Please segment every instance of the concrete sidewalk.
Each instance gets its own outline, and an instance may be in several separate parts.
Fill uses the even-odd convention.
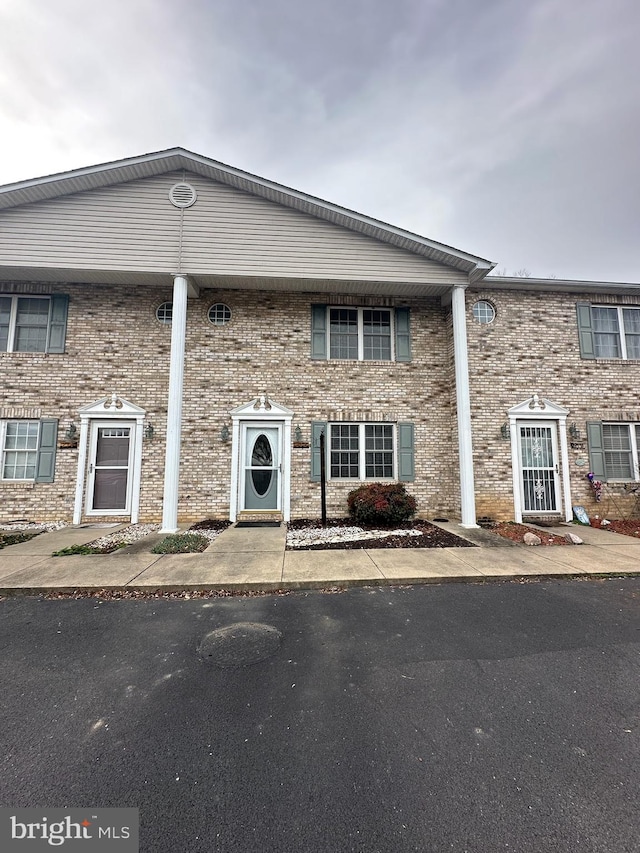
[[[221,533],[202,554],[156,555],[149,550],[161,538],[158,534],[108,555],[52,557],[52,552],[74,544],[84,544],[102,535],[95,527],[67,527],[0,550],[0,594],[107,590],[172,591],[208,589],[238,591],[319,588],[331,586],[498,580],[539,577],[640,575],[640,540],[588,527],[544,528],[561,536],[570,530],[579,534],[586,544],[536,547],[515,544],[483,529],[466,530],[452,523],[439,525],[473,543],[476,547],[341,550],[285,551],[286,528],[229,528]]]

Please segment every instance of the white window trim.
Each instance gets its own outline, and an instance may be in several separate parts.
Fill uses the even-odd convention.
[[[617,321],[618,327],[617,332],[620,348],[620,356],[616,357],[610,356],[603,356],[596,354],[596,359],[610,360],[608,359],[619,360],[625,360],[638,361],[638,359],[630,359],[627,354],[626,337],[626,330],[624,324],[624,319],[623,310],[628,309],[640,311],[640,306],[618,305],[611,305],[593,304],[592,308],[605,308],[610,309],[615,308],[617,312]],[[604,334],[597,329],[593,326],[594,341],[593,345],[595,351],[595,334]]]
[[[607,482],[617,483],[636,482],[640,481],[640,460],[638,455],[639,449],[638,443],[636,437],[636,426],[640,426],[639,422],[617,421],[602,421],[602,427],[609,426],[623,426],[627,427],[630,438],[630,445],[632,472],[631,478],[616,478],[607,476]],[[607,451],[603,450],[603,454],[610,452],[618,452],[616,451]],[[606,471],[606,456],[604,456],[605,464],[605,473]]]
[[[10,317],[9,321],[8,332],[7,349],[1,351],[6,353],[21,352],[46,352],[46,345],[44,350],[29,350],[21,351],[15,350],[15,340],[17,324],[17,307],[19,298],[37,299],[46,300],[50,306],[51,301],[51,297],[25,293],[14,294],[0,293],[0,297],[11,299]],[[47,334],[49,334],[49,326],[51,319],[49,315],[47,326]]]
[[[360,307],[347,305],[328,305],[326,317],[326,343],[327,361],[346,361],[351,362],[355,361],[371,363],[390,363],[396,361],[395,342],[395,311],[393,307],[379,306],[364,306]],[[357,318],[358,322],[357,328],[358,342],[358,359],[332,357],[331,352],[331,310],[350,310],[358,312]],[[390,315],[390,359],[364,359],[364,322],[363,315],[364,311],[388,311]]]
[[[0,482],[5,483],[31,483],[35,482],[37,471],[38,450],[40,445],[41,423],[40,419],[28,418],[7,418],[0,421]],[[8,423],[23,423],[38,424],[38,429],[36,447],[35,451],[36,455],[36,470],[33,478],[4,478],[5,456],[7,450],[5,445],[7,428]],[[7,452],[14,452],[10,450]]]
[[[332,421],[327,424],[328,439],[326,443],[325,452],[327,456],[326,463],[327,479],[336,482],[354,483],[359,482],[367,483],[376,482],[396,482],[398,471],[397,434],[397,424],[386,421],[369,421],[365,422],[347,421]],[[359,473],[358,477],[331,477],[331,438],[333,426],[358,426],[358,467]],[[392,455],[393,473],[391,477],[366,477],[366,460],[365,431],[366,426],[390,426],[392,430]]]

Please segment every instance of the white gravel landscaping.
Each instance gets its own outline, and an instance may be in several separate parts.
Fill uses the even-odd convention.
[[[132,543],[151,534],[157,533],[161,529],[161,524],[135,524],[93,540],[87,544],[92,547],[102,548],[120,544],[127,545]],[[206,529],[188,530],[180,531],[181,534],[198,535],[212,541],[220,534],[221,530],[204,528]]]
[[[104,548],[116,545],[127,545],[158,531],[160,528],[160,524],[134,524],[117,531],[110,533],[91,541],[86,544],[90,547]]]
[[[32,531],[49,532],[61,529],[69,525],[65,521],[50,522],[44,522],[42,523],[26,521],[18,521],[14,522],[0,523],[0,530],[11,531]]]
[[[374,530],[366,530],[357,526],[329,526],[325,528],[310,527],[287,531],[287,546],[293,548],[319,544],[325,544],[356,541],[368,539],[379,539],[392,536],[420,536],[424,532],[416,529]]]

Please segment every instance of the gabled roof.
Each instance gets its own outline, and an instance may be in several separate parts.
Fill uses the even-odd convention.
[[[185,170],[313,216],[457,269],[469,275],[470,282],[479,281],[496,265],[492,262],[287,187],[180,148],[173,148],[158,152],[6,185],[0,188],[0,210],[158,175],[178,170]]]

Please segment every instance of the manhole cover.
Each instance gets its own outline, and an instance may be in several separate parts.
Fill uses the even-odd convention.
[[[275,627],[260,623],[240,622],[210,632],[203,638],[198,649],[199,656],[205,663],[222,667],[233,667],[244,666],[259,662],[275,654],[281,644],[282,634]]]

